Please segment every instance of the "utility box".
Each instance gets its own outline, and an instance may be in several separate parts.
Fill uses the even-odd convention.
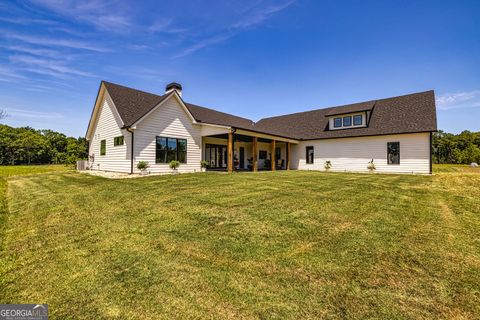
[[[87,170],[88,168],[88,161],[86,160],[80,160],[78,161],[77,161],[76,165],[76,169],[79,171]]]

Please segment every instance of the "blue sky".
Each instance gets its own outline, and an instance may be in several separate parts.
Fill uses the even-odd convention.
[[[76,136],[84,135],[101,79],[161,94],[169,81],[182,83],[186,101],[256,120],[265,117],[434,89],[436,93],[439,129],[457,133],[465,129],[480,131],[480,1],[326,1],[304,0],[172,1],[105,1],[28,0],[0,2],[0,108],[8,110],[9,116],[4,122],[10,125],[52,129]]]

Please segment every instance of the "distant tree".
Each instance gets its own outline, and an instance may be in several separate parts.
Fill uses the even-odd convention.
[[[5,125],[0,125],[0,165],[30,164],[34,163],[38,164],[59,163],[74,163],[76,160],[88,158],[88,143],[85,138],[73,138],[52,130],[38,130],[28,127],[15,128]]]

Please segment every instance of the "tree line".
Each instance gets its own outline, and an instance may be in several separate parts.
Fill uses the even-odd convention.
[[[0,165],[37,164],[71,164],[81,159],[87,159],[88,155],[88,143],[85,138],[81,137],[77,138],[72,137],[68,137],[64,134],[51,130],[37,130],[30,127],[22,127],[16,128],[0,124]]]
[[[480,163],[480,132],[476,132],[464,131],[459,134],[451,134],[440,130],[433,134],[432,144],[433,158],[433,162],[442,164],[446,163],[461,164],[469,164],[473,162]]]

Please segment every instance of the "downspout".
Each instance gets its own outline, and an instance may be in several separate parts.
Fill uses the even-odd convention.
[[[133,174],[134,166],[134,132],[130,127],[126,127],[125,130],[131,133],[131,170],[130,174]]]
[[[429,169],[429,173],[432,174],[433,172],[432,168],[432,164],[433,144],[432,142],[433,138],[433,134],[434,133],[430,132],[430,140],[429,138],[430,146],[430,154],[429,161],[430,159]]]

